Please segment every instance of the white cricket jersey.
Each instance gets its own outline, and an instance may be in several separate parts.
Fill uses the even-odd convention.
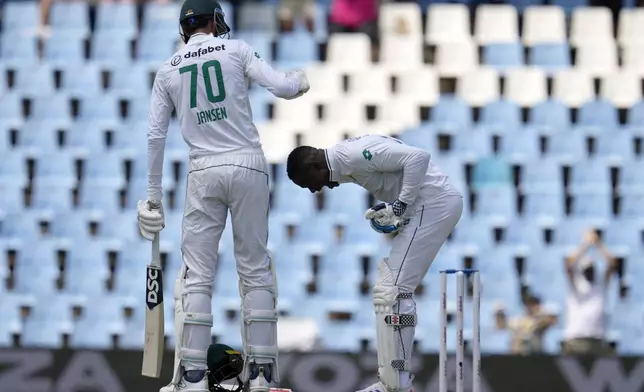
[[[187,44],[160,67],[154,82],[151,100],[148,137],[148,163],[149,171],[148,198],[152,200],[162,200],[162,174],[165,140],[172,111],[176,109],[183,138],[188,143],[190,159],[248,148],[261,148],[258,132],[254,124],[248,96],[248,80],[252,81],[267,89],[277,97],[291,99],[297,96],[301,89],[299,77],[272,69],[249,45],[242,41],[217,38],[211,35],[198,33],[192,36]]]
[[[399,140],[390,137],[378,135],[366,135],[359,137],[348,139],[326,150],[327,163],[330,170],[330,181],[342,183],[351,182],[362,186],[380,200],[386,202],[391,203],[398,199],[410,206],[427,197],[431,197],[439,193],[449,192],[458,194],[458,191],[450,186],[447,175],[443,173],[439,167],[430,162],[430,154],[424,150],[407,145]]]

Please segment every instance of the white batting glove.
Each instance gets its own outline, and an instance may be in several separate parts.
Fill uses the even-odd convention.
[[[299,93],[295,96],[290,99],[294,99],[300,97],[306,93],[310,90],[310,85],[305,73],[303,70],[296,70],[298,71],[293,71],[287,72],[287,75],[297,77],[299,80],[300,85],[300,89]]]
[[[409,220],[402,217],[406,209],[406,205],[398,200],[391,204],[387,203],[381,203],[367,210],[364,217],[369,220],[372,228],[377,232],[387,234],[397,232],[402,227],[407,224]]]
[[[139,200],[137,203],[137,219],[141,235],[146,239],[150,241],[154,239],[155,234],[159,233],[165,226],[163,205],[162,205],[161,201],[151,200],[145,201]]]

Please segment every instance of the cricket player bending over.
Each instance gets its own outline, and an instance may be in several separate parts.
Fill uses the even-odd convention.
[[[189,146],[190,159],[185,209],[182,226],[182,269],[175,285],[175,322],[176,340],[174,374],[171,382],[161,392],[208,392],[206,350],[210,344],[213,321],[211,310],[212,289],[218,254],[218,246],[230,209],[235,243],[235,253],[242,304],[242,330],[244,365],[242,379],[253,392],[269,391],[269,382],[278,382],[276,322],[276,283],[267,246],[269,196],[268,167],[252,117],[248,96],[248,79],[262,86],[278,97],[288,99],[299,97],[309,90],[309,84],[303,71],[283,73],[275,71],[244,41],[223,39],[229,32],[221,6],[215,0],[186,0],[181,8],[180,23],[185,46],[159,69],[153,86],[148,138],[149,181],[148,200],[138,203],[138,219],[142,235],[150,240],[164,227],[163,210],[150,208],[162,200],[162,173],[166,135],[172,111],[176,110],[183,138]]]
[[[406,145],[397,139],[378,135],[367,135],[346,140],[326,150],[305,146],[298,147],[289,154],[287,165],[288,176],[296,184],[313,192],[319,191],[325,186],[332,189],[342,183],[354,183],[362,186],[380,200],[385,202],[367,210],[366,217],[375,231],[382,233],[396,233],[389,256],[379,263],[378,276],[373,291],[376,320],[379,373],[380,381],[359,392],[412,392],[412,378],[410,371],[411,354],[417,320],[414,292],[423,279],[440,248],[459,220],[462,212],[463,204],[462,195],[449,184],[448,177],[436,166],[430,162],[430,154],[423,150]]]

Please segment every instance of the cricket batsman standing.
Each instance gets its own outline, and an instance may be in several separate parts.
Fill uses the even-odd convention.
[[[149,187],[147,201],[139,201],[137,210],[141,234],[150,241],[164,226],[163,209],[150,208],[162,201],[162,173],[166,135],[172,111],[176,110],[183,138],[189,146],[189,168],[185,210],[182,225],[182,269],[175,285],[175,321],[176,341],[173,381],[161,392],[208,392],[206,350],[210,345],[213,320],[211,309],[212,288],[218,255],[218,246],[230,209],[235,243],[235,254],[242,300],[242,330],[244,365],[241,378],[252,392],[268,392],[270,382],[278,382],[276,321],[276,281],[267,247],[269,198],[268,167],[252,117],[248,96],[248,80],[253,81],[280,98],[289,99],[297,98],[309,90],[309,82],[302,70],[284,73],[275,71],[244,41],[226,39],[230,31],[219,3],[214,0],[186,0],[182,6],[179,20],[186,45],[158,69],[152,91],[148,138]]]
[[[406,145],[397,139],[378,135],[367,135],[346,140],[326,150],[305,146],[296,147],[288,157],[287,168],[288,176],[294,183],[313,192],[319,191],[325,186],[332,189],[342,183],[352,182],[363,187],[384,203],[375,206],[366,211],[366,216],[375,232],[395,234],[389,256],[381,261],[378,268],[378,276],[373,289],[376,318],[379,382],[359,392],[413,392],[410,368],[412,348],[417,320],[414,292],[423,279],[439,250],[461,217],[463,206],[462,195],[449,183],[448,178],[437,166],[430,162],[430,154],[423,150]]]

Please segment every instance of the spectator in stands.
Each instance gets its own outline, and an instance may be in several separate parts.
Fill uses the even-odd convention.
[[[333,0],[330,10],[329,21],[329,33],[347,33],[354,32],[367,34],[370,38],[373,46],[372,53],[374,60],[378,57],[378,41],[379,35],[378,18],[379,0]]]
[[[569,355],[589,355],[602,356],[611,354],[612,350],[605,340],[605,299],[606,289],[616,269],[616,260],[603,244],[595,230],[590,230],[584,235],[584,240],[578,249],[566,259],[566,268],[570,285],[566,302],[566,319],[564,337],[563,353]],[[586,254],[594,247],[605,260],[607,265],[603,276],[600,277],[592,258]]]
[[[278,15],[281,31],[292,31],[298,21],[302,21],[307,29],[312,32],[314,27],[315,3],[313,0],[281,0]]]
[[[532,294],[528,294],[523,301],[525,309],[525,315],[514,317],[508,319],[504,308],[501,305],[496,312],[495,316],[497,328],[501,330],[510,330],[512,334],[510,353],[517,355],[526,355],[539,353],[543,352],[543,337],[548,329],[557,323],[557,316],[549,313],[542,307],[540,298]]]

